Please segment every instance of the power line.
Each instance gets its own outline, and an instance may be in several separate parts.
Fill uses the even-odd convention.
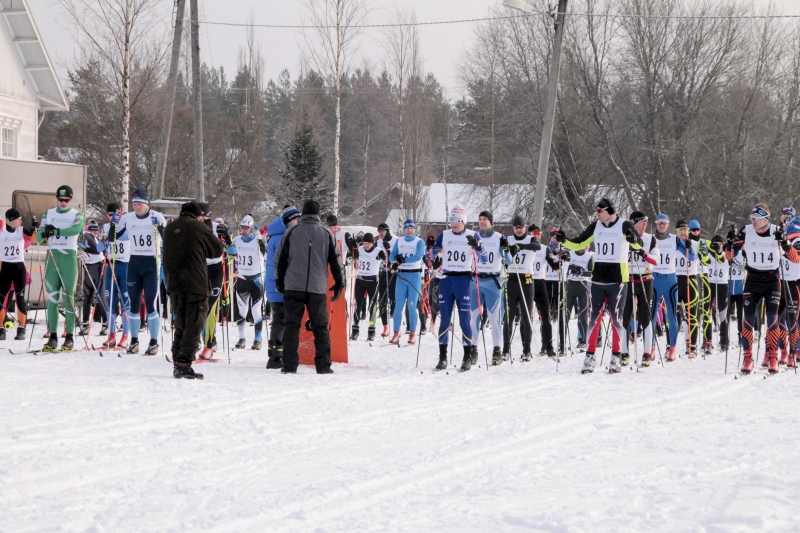
[[[771,14],[759,15],[667,15],[596,13],[573,13],[567,12],[566,14],[572,17],[630,18],[647,19],[712,19],[745,20],[752,19],[756,20],[775,19],[800,19],[800,15]],[[534,10],[533,14],[514,15],[508,16],[424,22],[352,25],[351,28],[360,28],[365,29],[422,26],[447,25],[525,18],[535,14],[553,17],[561,13]],[[294,25],[260,24],[222,22],[203,20],[201,24],[222,26],[263,28],[274,29],[335,29],[337,26],[323,25]]]

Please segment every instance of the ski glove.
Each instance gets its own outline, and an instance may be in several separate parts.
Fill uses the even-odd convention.
[[[774,237],[776,241],[781,242],[785,241],[786,237],[784,230],[782,228],[778,227],[775,231],[774,233]]]
[[[466,238],[469,245],[474,249],[480,249],[481,245],[479,241],[473,236],[469,234]]]
[[[507,249],[508,247],[508,241],[507,237],[503,235],[503,236],[500,237],[499,241],[501,249]]]
[[[112,216],[111,219],[111,223],[116,224],[118,224],[120,220],[120,214],[115,212]]]
[[[284,294],[285,288],[285,281],[282,279],[277,279],[276,282],[276,289],[280,294]]]
[[[433,260],[432,263],[433,268],[436,269],[440,268],[442,265],[442,261],[441,257],[437,255]]]
[[[405,259],[405,257],[399,254],[396,257],[395,261],[397,264],[401,264],[404,263]]]
[[[560,260],[563,262],[569,262],[571,259],[571,254],[566,250],[562,250],[560,254]]]
[[[557,242],[562,243],[566,241],[566,236],[565,234],[561,229],[554,234],[555,239],[556,237]]]
[[[509,252],[511,256],[515,256],[520,250],[521,248],[518,244],[514,244],[509,247]]]
[[[430,237],[429,235],[426,241],[426,246],[429,248],[431,248],[435,246],[436,241],[435,237],[431,235]]]
[[[391,249],[391,244],[388,240],[384,239],[383,242],[384,249],[387,251],[390,251]]]
[[[577,277],[583,277],[585,273],[585,270],[581,267],[577,265],[570,265],[568,270],[570,274],[571,274]]]
[[[700,254],[704,255],[708,255],[709,251],[705,240],[700,240],[699,245],[699,250]]]
[[[154,216],[151,217],[151,222],[153,226],[159,226],[160,224],[158,217]]]
[[[53,225],[47,224],[44,228],[43,233],[43,237],[47,239],[53,237],[56,233],[56,229]]]
[[[34,229],[38,229],[39,228],[41,223],[37,218],[35,215],[32,218],[32,225]]]
[[[736,234],[733,230],[729,230],[727,234],[727,239],[728,241],[732,241],[736,238]]]
[[[334,293],[333,298],[332,296],[331,301],[332,303],[337,301],[340,297],[342,293],[344,287],[336,282],[329,290]]]

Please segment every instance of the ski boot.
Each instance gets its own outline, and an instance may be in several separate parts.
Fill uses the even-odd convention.
[[[108,325],[104,323],[99,333],[100,336],[104,336],[109,334],[109,330]]]
[[[762,359],[761,367],[766,369],[767,368],[769,367],[768,353],[766,351]]]
[[[359,335],[359,331],[358,330],[354,328],[351,333],[349,340],[353,341],[357,340]]]
[[[129,346],[127,352],[129,354],[138,354],[139,352],[139,346],[138,337],[131,337],[130,345]]]
[[[780,368],[779,367],[777,350],[769,350],[766,355],[768,362],[768,370],[770,374],[776,374],[780,372]]]
[[[427,332],[427,327],[425,327],[424,325],[421,327],[419,333],[421,335],[425,335]],[[423,325],[426,321],[422,321]]]
[[[117,342],[117,347],[120,349],[126,350],[129,346],[129,339],[128,334],[122,334],[122,335],[118,343]]]
[[[213,349],[210,347],[204,347],[203,349],[197,357],[197,359],[205,360],[209,360],[213,359]]]
[[[175,364],[173,371],[173,377],[177,379],[197,379],[201,380],[204,378],[203,374],[198,373],[194,372],[191,364]]]
[[[741,369],[741,374],[746,375],[750,374],[753,370],[754,366],[754,362],[751,350],[744,350],[744,360],[743,365]]]
[[[630,363],[630,357],[629,353],[623,353],[619,355],[619,358],[621,366],[628,366]],[[613,353],[612,355],[612,360],[613,358]]]
[[[665,359],[669,362],[673,362],[677,359],[676,348],[675,346],[670,346],[668,352],[667,358]]]
[[[397,332],[395,332],[393,337],[392,338],[389,342],[391,344],[398,345],[399,347],[400,338],[401,336],[399,331]]]
[[[786,364],[787,368],[796,368],[797,366],[794,356],[790,353]]]
[[[62,345],[61,352],[64,353],[69,353],[74,351],[74,342],[73,335],[67,334],[64,341]]]
[[[262,342],[259,340],[254,340],[254,342],[251,348],[251,350],[258,351],[260,351],[262,347]]]
[[[697,351],[696,347],[692,345],[687,347],[687,351],[686,354],[687,358],[691,360],[696,358],[697,356]]]
[[[502,363],[503,359],[501,353],[501,351],[499,347],[494,347],[492,354],[492,363],[491,361],[492,366],[500,366]]]
[[[586,350],[587,348],[587,346],[586,342],[580,341],[579,341],[577,345],[577,348],[579,352],[582,352]]]
[[[148,347],[143,355],[146,356],[154,356],[158,354],[159,346],[156,340],[152,339],[151,339],[149,344]]]
[[[48,340],[41,350],[41,352],[46,353],[52,353],[57,351],[58,347],[58,338],[57,334],[51,334],[48,339]]]
[[[584,363],[581,373],[584,374],[593,373],[595,366],[595,353],[587,352]]]
[[[79,329],[78,335],[81,336],[85,336],[89,335],[89,323],[84,323]]]
[[[612,353],[611,360],[609,366],[609,371],[608,369],[609,374],[616,374],[620,373],[622,368],[621,363],[621,358],[622,360],[621,354]]]
[[[464,346],[464,353],[461,367],[459,371],[464,372],[469,371],[472,365],[472,356],[471,352],[472,352],[471,346]]]
[[[6,340],[6,329],[1,324],[0,326],[0,341],[2,341]]]
[[[375,331],[374,329],[370,329],[368,332],[367,342],[373,342],[375,339]]]
[[[416,333],[414,332],[410,332],[409,335],[408,339],[408,343],[409,345],[413,345],[416,344]]]
[[[17,333],[14,339],[15,340],[25,340],[26,336],[26,334],[25,327],[18,327],[17,329]]]
[[[209,346],[212,350],[215,354],[217,350],[217,340],[215,336],[211,339]]]
[[[781,356],[779,362],[780,365],[787,365],[789,358],[789,354],[788,349],[782,347],[781,352]]]
[[[439,344],[439,361],[435,369],[435,370],[439,371],[447,369],[448,358],[447,353],[448,344]]]
[[[388,324],[383,326],[383,333],[382,331],[381,336],[382,338],[386,338],[390,336],[389,328]]]
[[[704,345],[704,356],[711,356],[712,354],[712,346],[713,348],[711,341],[706,341]]]
[[[244,349],[246,346],[246,340],[243,338],[238,340],[234,347],[236,349]]]
[[[521,361],[524,362],[528,362],[532,360],[532,353],[529,351],[524,351],[524,352],[521,356]]]
[[[641,366],[644,367],[649,367],[651,363],[652,359],[651,360],[651,355],[647,353],[642,354],[642,361]]]
[[[106,349],[113,348],[117,346],[116,339],[116,333],[110,333],[106,341],[102,343],[101,347]]]
[[[479,355],[477,346],[474,345],[470,347],[470,352],[471,366],[474,366],[478,364],[478,359]]]
[[[548,347],[546,351],[546,355],[550,358],[551,358],[555,359],[557,356],[556,352],[554,351],[552,347]]]

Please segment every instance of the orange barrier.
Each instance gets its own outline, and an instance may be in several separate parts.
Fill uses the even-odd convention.
[[[332,292],[328,292],[326,299],[329,318],[329,326],[331,345],[331,358],[333,362],[348,363],[347,307],[345,289],[337,302],[331,303]],[[298,352],[300,364],[307,365],[314,365],[314,358],[315,352],[313,332],[301,326]],[[328,287],[333,286],[334,282],[331,274],[329,273]],[[307,311],[304,315],[302,324],[306,324],[308,320]]]

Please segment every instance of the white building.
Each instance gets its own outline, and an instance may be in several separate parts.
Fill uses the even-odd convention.
[[[29,8],[26,0],[0,0],[0,159],[38,160],[38,127],[46,111],[68,111],[68,104]]]

